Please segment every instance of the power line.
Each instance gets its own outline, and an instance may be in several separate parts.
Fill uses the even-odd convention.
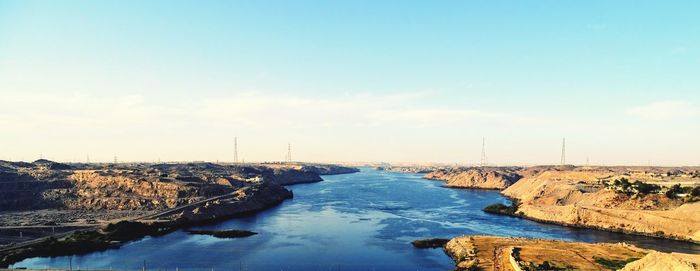
[[[567,139],[563,138],[562,143],[561,160],[561,165],[565,165],[566,163],[566,156],[565,152],[566,148],[566,140]]]
[[[480,166],[482,167],[484,167],[488,164],[487,159],[485,147],[485,137],[482,137],[482,148],[481,155]]]
[[[288,143],[288,149],[286,157],[286,162],[292,162],[292,158],[291,145],[292,144]]]
[[[237,141],[237,137],[234,137],[234,163],[238,163],[238,154]]]

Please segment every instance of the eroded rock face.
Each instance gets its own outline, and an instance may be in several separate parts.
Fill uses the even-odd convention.
[[[464,188],[493,189],[505,189],[523,177],[517,172],[517,168],[507,167],[487,167],[485,168],[469,168],[447,169],[436,170],[426,174],[425,178],[433,180],[441,180],[446,182],[445,187]]]
[[[74,186],[71,190],[71,196],[67,197],[64,202],[65,206],[72,209],[117,210],[158,210],[170,208],[198,201],[214,195],[229,193],[235,190],[231,187],[215,183],[210,183],[202,181],[193,183],[158,177],[133,175],[116,173],[110,174],[87,170],[74,172],[69,178]]]
[[[360,170],[356,168],[335,165],[319,164],[315,164],[311,165],[305,165],[299,170],[313,172],[320,175],[331,175],[346,174],[359,172]]]
[[[292,198],[293,193],[280,185],[275,183],[265,182],[242,188],[236,191],[233,195],[212,201],[206,202],[205,204],[193,206],[174,213],[168,219],[175,221],[183,221],[194,222],[225,218],[241,214],[259,211],[278,204],[287,199]]]
[[[523,178],[502,192],[506,196],[517,199],[520,203],[517,212],[530,219],[565,225],[569,225],[640,234],[700,242],[700,202],[686,202],[681,199],[673,199],[658,193],[643,195],[631,195],[621,194],[606,188],[605,182],[623,176],[630,178],[637,178],[629,170],[613,168],[577,168],[568,170],[549,170],[533,176]]]
[[[232,193],[246,187],[258,187],[251,190],[272,191],[287,195],[288,191],[259,185],[263,183],[272,183],[282,185],[323,181],[317,172],[338,173],[331,166],[320,169],[316,167],[306,168],[302,166],[292,167],[284,165],[273,166],[259,165],[223,165],[208,163],[170,164],[121,164],[117,165],[79,164],[68,165],[42,160],[31,164],[0,161],[0,210],[4,211],[61,208],[80,210],[163,210],[193,203],[209,198]]]

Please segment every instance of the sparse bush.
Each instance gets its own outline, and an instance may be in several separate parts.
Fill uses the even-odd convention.
[[[645,195],[654,193],[658,193],[661,189],[661,187],[657,185],[653,184],[648,184],[637,180],[633,183],[630,183],[628,179],[624,178],[619,179],[615,180],[610,184],[606,186],[618,192],[626,194],[630,196],[635,195]]]
[[[700,197],[700,186],[697,186],[695,187],[691,190],[690,195],[693,197]]]
[[[635,189],[637,190],[638,194],[646,195],[647,194],[656,193],[660,190],[660,186],[658,185],[652,184],[648,184],[637,180],[632,184]]]
[[[684,189],[679,185],[681,184],[675,184],[666,191],[665,194],[668,198],[674,199],[678,197],[677,195],[682,193],[685,191],[683,191]]]

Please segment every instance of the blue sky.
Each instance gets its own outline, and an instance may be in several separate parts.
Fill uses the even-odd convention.
[[[573,163],[630,164],[700,165],[700,50],[700,3],[694,1],[195,1],[0,1],[0,125],[6,128],[0,136],[0,159],[36,159],[40,154],[59,160],[83,160],[89,152],[94,160],[111,160],[114,153],[126,160],[232,160],[232,136],[239,136],[241,156],[251,160],[283,160],[286,143],[291,142],[297,159],[311,161],[478,162],[481,138],[486,136],[490,161],[499,164],[558,163],[561,137],[567,137],[568,160]]]

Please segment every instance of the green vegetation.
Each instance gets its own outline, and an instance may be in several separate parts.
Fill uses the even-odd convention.
[[[606,187],[615,191],[618,193],[622,193],[631,196],[642,196],[652,194],[662,193],[667,197],[671,199],[679,199],[681,194],[686,194],[685,201],[690,202],[700,201],[700,186],[693,187],[689,186],[682,187],[679,183],[667,188],[664,188],[658,185],[645,183],[638,180],[631,182],[626,178],[624,178],[617,179],[612,182],[605,183]]]
[[[665,194],[668,198],[673,198],[671,199],[678,198],[678,194],[680,194],[684,192],[684,190],[681,186],[680,184],[675,184],[666,191]]]
[[[431,238],[433,239],[427,239],[415,240],[411,242],[412,245],[417,248],[441,248],[445,246],[447,242],[451,239]]]
[[[6,254],[0,256],[0,267],[6,267],[10,264],[31,257],[54,257],[81,254],[113,248],[118,248],[122,242],[140,239],[147,235],[156,236],[172,232],[175,228],[159,224],[147,224],[139,222],[123,221],[115,223],[110,223],[99,230],[85,231],[79,231],[59,239],[51,237],[33,245],[11,251]]]
[[[517,213],[518,208],[518,204],[515,202],[510,206],[508,206],[500,203],[494,204],[487,206],[483,209],[483,211],[488,213],[505,215],[514,216],[519,216],[518,211]]]
[[[627,264],[634,261],[639,260],[639,258],[629,258],[625,260],[606,259],[604,258],[598,257],[594,257],[595,262],[610,270],[617,270],[622,268]]]
[[[219,231],[209,230],[188,230],[187,232],[191,234],[201,234],[208,235],[219,238],[241,238],[250,236],[258,234],[255,232],[243,230],[237,230],[233,229],[231,230],[223,230]]]
[[[695,186],[697,187],[691,188],[689,187],[685,188],[690,196],[687,198],[687,202],[693,202],[700,201],[700,186]]]
[[[569,267],[564,267],[558,266],[555,264],[548,261],[544,261],[543,263],[539,264],[533,263],[529,263],[529,265],[523,266],[522,265],[523,270],[531,271],[544,270],[552,271],[557,270],[574,270],[573,268]]]
[[[658,185],[652,184],[648,184],[637,180],[631,184],[627,178],[619,178],[621,179],[614,180],[612,184],[608,183],[607,186],[618,192],[626,194],[630,196],[633,195],[645,195],[654,193],[658,193],[662,188]]]
[[[693,197],[700,197],[700,186],[697,186],[695,187],[691,190],[690,195]]]

